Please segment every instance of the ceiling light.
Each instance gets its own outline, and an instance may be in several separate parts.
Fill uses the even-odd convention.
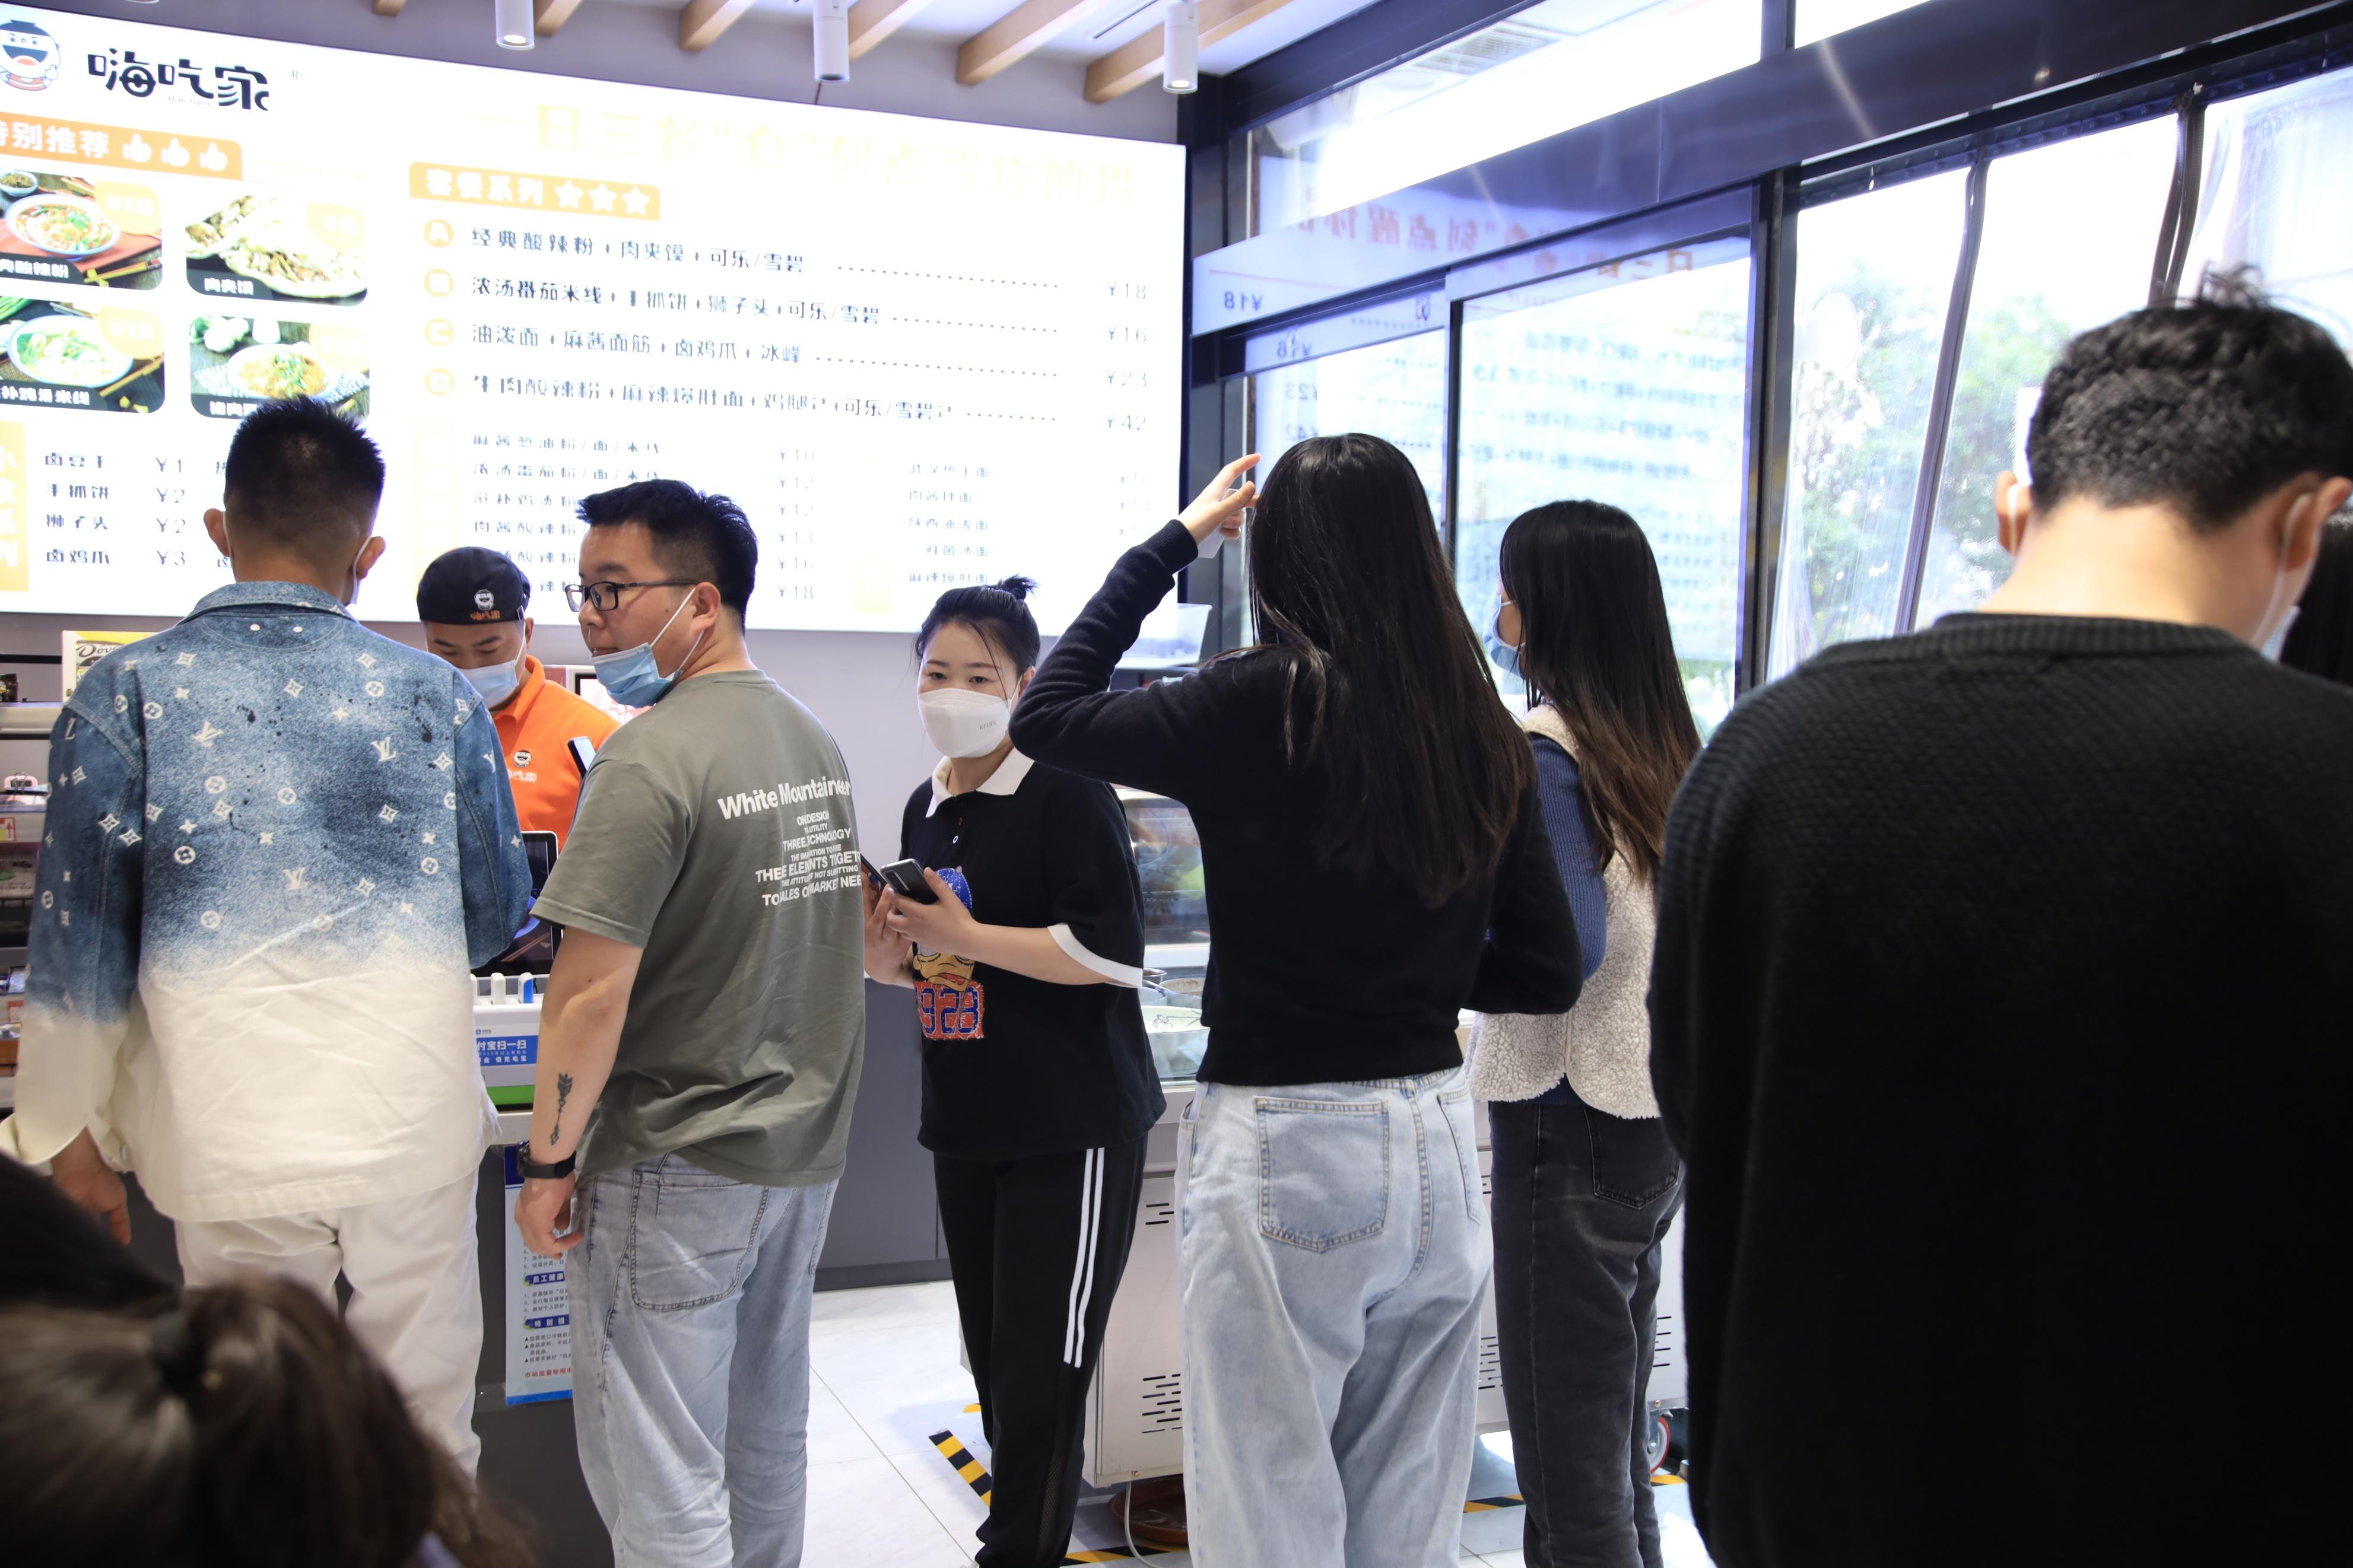
[[[1169,0],[1164,19],[1164,90],[1172,93],[1192,93],[1198,86],[1199,7],[1197,0]]]
[[[534,8],[533,0],[493,0],[495,38],[500,47],[515,50],[531,50],[534,42]]]
[[[849,60],[848,26],[850,0],[813,0],[814,74],[818,82],[846,81],[849,75]]]

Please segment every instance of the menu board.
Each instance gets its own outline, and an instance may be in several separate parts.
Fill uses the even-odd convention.
[[[1178,489],[1183,154],[1178,147],[655,89],[307,47],[0,5],[0,611],[177,615],[229,574],[203,531],[236,420],[269,397],[314,396],[364,421],[391,468],[379,528],[389,546],[355,607],[367,618],[410,618],[417,574],[443,549],[477,543],[511,553],[537,584],[536,612],[561,618],[560,584],[576,574],[579,498],[645,477],[674,478],[737,500],[761,537],[753,626],[909,631],[944,587],[1030,574],[1049,631],[1074,616],[1119,552],[1165,521]]]

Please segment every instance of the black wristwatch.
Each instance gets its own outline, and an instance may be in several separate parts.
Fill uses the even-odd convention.
[[[517,1158],[518,1167],[522,1175],[528,1179],[542,1180],[558,1180],[572,1174],[575,1169],[577,1155],[576,1151],[552,1163],[536,1163],[530,1157],[528,1142],[519,1152]]]

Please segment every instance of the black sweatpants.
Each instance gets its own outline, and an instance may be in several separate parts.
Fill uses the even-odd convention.
[[[978,1161],[934,1154],[935,1184],[965,1342],[979,1396],[994,1486],[987,1520],[980,1530],[979,1568],[1052,1568],[1065,1558],[1081,1483],[1086,1401],[1106,1319],[1128,1256],[1140,1197],[1145,1141],[1140,1139],[1107,1148],[1008,1161]]]

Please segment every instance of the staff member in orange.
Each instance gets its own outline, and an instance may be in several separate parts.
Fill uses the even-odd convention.
[[[546,679],[543,664],[528,651],[535,623],[526,615],[531,590],[528,579],[509,557],[488,549],[465,547],[447,552],[427,567],[418,584],[417,602],[428,649],[459,669],[492,710],[522,828],[555,833],[560,849],[574,819],[588,760],[618,725],[602,710]]]

